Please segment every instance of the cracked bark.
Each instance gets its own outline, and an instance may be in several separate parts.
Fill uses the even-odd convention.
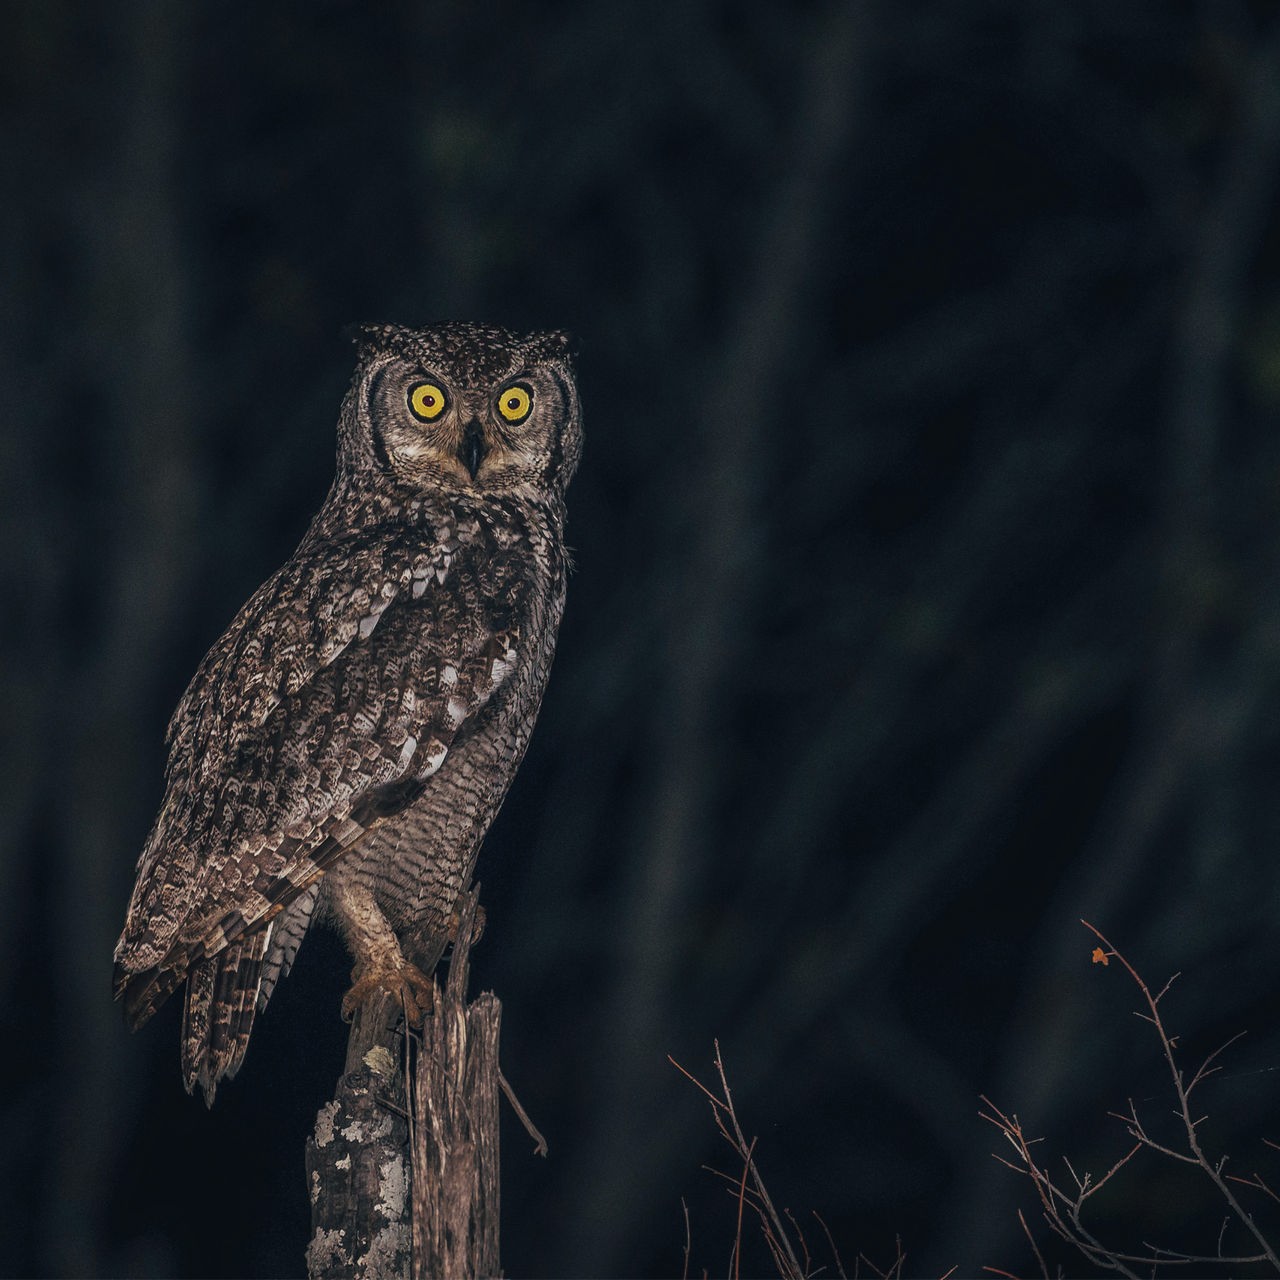
[[[499,1042],[501,1007],[493,993],[483,993],[466,1005],[467,955],[478,895],[474,890],[459,903],[458,944],[442,997],[437,998],[435,1016],[425,1021],[414,1080],[413,1191],[412,1199],[413,1273],[416,1280],[431,1276],[476,1278],[499,1275]]]

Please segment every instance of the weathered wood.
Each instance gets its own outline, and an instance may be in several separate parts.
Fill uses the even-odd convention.
[[[402,1001],[397,993],[378,988],[373,991],[357,1009],[353,1018],[348,1039],[345,1072],[360,1071],[365,1065],[366,1055],[373,1049],[381,1047],[391,1054],[398,1065],[402,1063],[404,1048],[402,1023],[404,1011]]]
[[[409,1126],[404,1105],[405,1091],[402,1073],[386,1045],[374,1045],[357,1068],[343,1073],[334,1099],[320,1108],[313,1136],[306,1146],[305,1165],[312,1210],[312,1234],[306,1255],[308,1274],[314,1280],[408,1280],[411,1256]]]
[[[492,993],[483,993],[467,1006],[468,955],[477,902],[474,891],[460,905],[457,943],[444,992],[437,998],[435,1015],[425,1022],[413,1083],[414,1103],[412,1223],[414,1278],[455,1277],[472,1280],[499,1275],[499,1086],[498,1048],[502,1007]]]
[[[411,1036],[410,1086],[407,1090],[403,1071],[402,1009],[397,996],[377,990],[357,1009],[349,1038],[346,1067],[333,1100],[322,1107],[306,1151],[306,1169],[312,1208],[312,1237],[306,1253],[311,1280],[424,1280],[429,1277],[470,1280],[499,1275],[499,1170],[498,1123],[500,1002],[489,992],[466,1005],[470,947],[478,908],[478,887],[459,899],[457,939],[443,992],[437,983],[434,1013],[426,1018],[420,1036]]]

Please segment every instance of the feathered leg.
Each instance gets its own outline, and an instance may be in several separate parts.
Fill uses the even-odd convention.
[[[330,900],[341,923],[348,946],[355,957],[353,985],[342,1001],[342,1014],[350,1019],[362,1002],[376,989],[394,992],[401,999],[407,1020],[413,1025],[420,1026],[425,1015],[433,1009],[434,988],[431,978],[405,958],[396,935],[377,904],[371,891],[354,877],[342,876],[341,869],[330,877]]]

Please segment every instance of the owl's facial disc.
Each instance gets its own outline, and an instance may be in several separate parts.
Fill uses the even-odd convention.
[[[452,370],[395,355],[372,373],[366,395],[373,449],[383,468],[397,479],[416,488],[473,492],[541,494],[559,422],[568,405],[553,374],[538,364],[488,383],[451,376]]]

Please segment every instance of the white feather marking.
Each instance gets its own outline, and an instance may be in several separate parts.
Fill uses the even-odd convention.
[[[451,689],[456,686],[458,679],[458,672],[455,666],[451,664],[447,664],[440,669],[439,682],[442,689]]]
[[[446,745],[438,740],[433,738],[428,741],[419,758],[422,762],[422,766],[417,773],[418,779],[424,779],[435,773],[443,762],[447,755],[448,749]]]
[[[446,704],[446,723],[451,727],[455,727],[460,724],[467,714],[467,704],[462,698],[454,696],[449,698]]]
[[[411,594],[414,599],[420,598],[425,592],[427,585],[428,579],[425,577],[421,578],[415,578]]]
[[[402,748],[399,763],[402,769],[407,765],[418,745],[417,740],[413,735],[408,735]]]
[[[373,631],[381,617],[381,611],[364,616],[359,623],[359,634],[361,639],[367,638]]]

